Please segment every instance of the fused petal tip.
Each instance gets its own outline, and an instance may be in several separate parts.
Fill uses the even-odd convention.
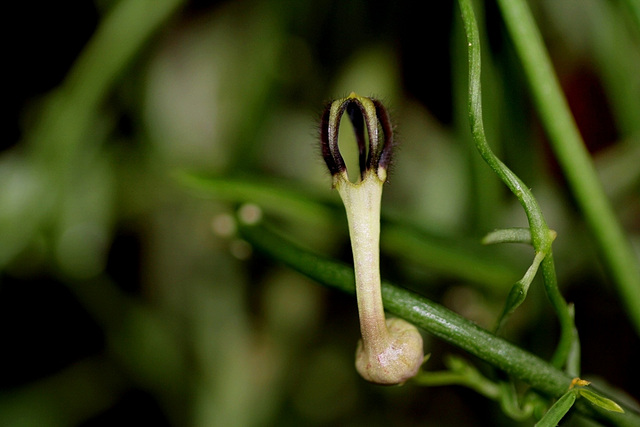
[[[377,174],[380,180],[386,181],[386,172],[391,160],[393,143],[393,129],[387,111],[379,100],[373,98],[357,96],[353,91],[349,96],[335,100],[328,104],[322,115],[320,137],[322,153],[324,159],[331,174],[335,175],[346,172],[346,164],[340,152],[338,144],[338,133],[342,116],[346,112],[352,124],[358,149],[359,179],[363,179],[366,172],[371,171]]]

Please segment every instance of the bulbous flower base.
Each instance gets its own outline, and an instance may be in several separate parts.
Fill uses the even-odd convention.
[[[381,351],[374,351],[366,347],[361,339],[359,340],[356,352],[356,369],[364,379],[371,382],[384,385],[402,384],[417,374],[424,360],[423,341],[422,337],[415,326],[400,318],[391,318],[386,320],[386,324],[388,331],[388,338]]]

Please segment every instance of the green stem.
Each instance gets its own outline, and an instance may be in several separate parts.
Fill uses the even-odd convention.
[[[566,177],[573,194],[590,228],[600,252],[602,258],[616,285],[631,321],[640,335],[640,262],[620,225],[606,196],[570,111],[552,67],[551,63],[527,3],[523,0],[499,0],[498,3],[528,80],[536,107],[550,140],[552,147]]]
[[[564,298],[559,290],[551,248],[541,263],[541,268],[546,294],[554,309],[559,318],[561,329],[559,342],[550,363],[559,368],[563,367],[566,363],[577,338],[577,332],[575,328],[573,316]]]
[[[476,147],[484,160],[494,171],[517,198],[526,212],[531,231],[532,243],[537,252],[547,253],[550,247],[551,241],[548,227],[534,197],[529,189],[493,152],[488,144],[484,129],[482,111],[481,72],[481,51],[479,41],[479,34],[472,5],[470,0],[460,0],[459,2],[468,43],[469,51],[469,117],[472,133]]]
[[[482,116],[481,69],[481,51],[479,34],[471,0],[459,0],[469,51],[469,116],[473,138],[480,155],[502,180],[521,203],[526,213],[531,231],[531,241],[537,254],[544,254],[544,259],[542,263],[545,289],[554,309],[559,317],[561,329],[561,334],[553,360],[554,366],[561,367],[569,354],[574,340],[575,327],[567,305],[558,288],[554,264],[552,259],[551,246],[554,235],[548,227],[536,200],[527,186],[503,163],[493,153],[486,139]]]
[[[446,357],[444,362],[448,369],[443,371],[424,371],[420,374],[412,379],[412,383],[431,387],[438,386],[459,385],[467,387],[490,399],[498,401],[501,398],[502,392],[500,385],[484,377],[476,368],[466,361],[461,358],[453,356]]]
[[[442,306],[416,294],[383,281],[382,286],[382,295],[385,308],[390,312],[418,326],[436,336],[476,356],[547,395],[557,397],[563,395],[569,387],[572,379],[561,371],[538,357],[498,337]],[[263,225],[251,226],[240,224],[239,233],[257,250],[322,284],[351,294],[355,294],[354,270],[346,265],[315,254],[292,243]],[[584,405],[578,405],[579,410],[587,415],[614,425],[640,425],[640,416],[631,409],[625,407],[625,414],[611,413]]]

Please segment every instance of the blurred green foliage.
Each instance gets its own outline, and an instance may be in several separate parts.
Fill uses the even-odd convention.
[[[346,223],[316,145],[316,118],[325,102],[353,91],[382,98],[392,109],[401,143],[383,201],[383,215],[403,227],[390,227],[381,235],[383,275],[439,302],[486,328],[494,325],[509,289],[531,262],[531,249],[512,246],[480,247],[480,237],[494,228],[527,226],[520,207],[475,152],[468,129],[466,47],[456,4],[427,4],[420,12],[412,2],[242,0],[222,2],[167,0],[96,1],[84,20],[69,20],[67,11],[34,7],[17,14],[26,52],[9,58],[19,88],[30,86],[25,96],[14,96],[20,120],[0,157],[0,303],[2,351],[0,382],[0,426],[114,425],[129,421],[160,425],[246,426],[281,425],[515,425],[498,407],[481,396],[463,388],[379,387],[363,383],[352,366],[358,330],[355,302],[268,261],[235,236],[232,216],[241,200],[252,200],[300,244],[349,262]],[[485,126],[492,148],[533,190],[550,227],[559,233],[553,247],[560,285],[567,301],[574,303],[581,340],[583,377],[596,378],[636,398],[640,343],[601,264],[591,238],[549,150],[530,101],[522,73],[495,4],[486,1],[483,63]],[[564,0],[531,2],[567,97],[614,209],[638,253],[640,239],[640,30],[625,2]],[[543,357],[550,357],[557,339],[557,323],[536,278],[525,303],[515,313],[504,331],[509,340]],[[87,27],[86,21],[97,24],[72,45],[83,47],[70,62],[62,45],[43,52],[26,42],[28,32],[66,44],[42,29]],[[197,170],[218,178],[217,197],[196,197],[175,179],[175,170]],[[455,349],[426,335],[429,369],[438,369]],[[49,67],[30,60],[26,71],[20,58],[46,55]]]

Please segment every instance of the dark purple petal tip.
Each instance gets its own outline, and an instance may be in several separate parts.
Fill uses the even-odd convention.
[[[381,169],[387,170],[391,161],[393,144],[393,129],[387,111],[380,101],[373,98],[361,97],[352,92],[348,97],[336,100],[328,104],[323,113],[321,119],[320,140],[323,157],[331,174],[335,175],[346,171],[346,165],[338,146],[338,133],[341,119],[346,110],[353,126],[359,155],[359,168],[360,178],[364,177],[365,172],[371,170],[377,173]],[[368,147],[366,137],[368,134]]]

